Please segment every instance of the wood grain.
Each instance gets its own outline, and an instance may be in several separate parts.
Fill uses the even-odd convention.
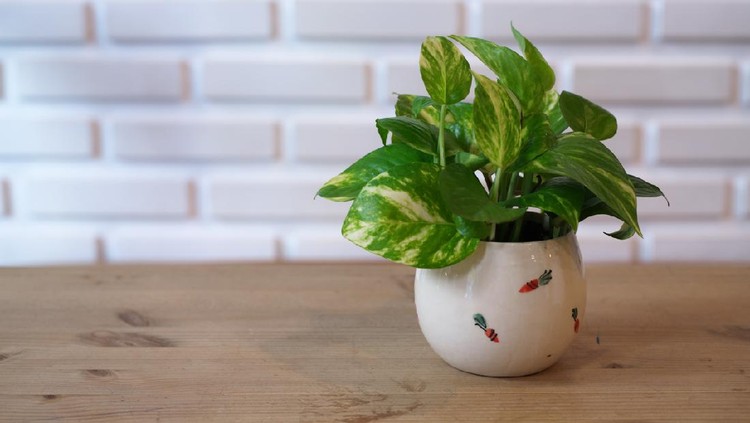
[[[363,422],[390,421],[437,422],[653,421],[750,422],[750,280],[750,266],[609,266],[588,268],[589,292],[588,309],[578,339],[559,363],[546,371],[526,378],[500,379],[471,376],[445,365],[430,349],[419,331],[413,304],[413,269],[392,265],[307,265],[98,267],[37,269],[7,269],[0,271],[0,421],[139,421]]]

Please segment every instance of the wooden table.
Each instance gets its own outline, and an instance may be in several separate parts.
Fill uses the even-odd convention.
[[[365,265],[268,265],[56,268],[0,270],[0,421],[175,421],[344,422],[407,421],[434,422],[653,421],[750,422],[750,266],[614,266],[589,268],[589,309],[577,340],[557,365],[537,375],[510,380],[467,375],[446,365],[432,352],[419,331],[413,303],[413,270],[402,266],[373,264]]]

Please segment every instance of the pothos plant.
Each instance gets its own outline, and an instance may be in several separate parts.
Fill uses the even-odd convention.
[[[317,194],[333,201],[354,201],[343,223],[342,234],[358,246],[387,259],[420,268],[440,268],[459,262],[473,253],[480,241],[513,242],[554,238],[577,229],[579,222],[593,215],[610,215],[622,221],[620,229],[606,235],[623,240],[640,233],[636,210],[636,196],[664,196],[658,187],[626,173],[620,162],[603,142],[616,134],[617,119],[605,109],[576,94],[565,91],[559,94],[554,88],[555,74],[537,48],[511,25],[523,57],[510,48],[482,39],[457,35],[429,37],[421,44],[420,72],[429,97],[405,94],[398,95],[394,116],[375,120],[384,145],[368,154],[324,184]],[[471,52],[495,74],[492,78],[474,72],[453,40]],[[530,215],[527,211],[536,211],[541,221],[535,234],[529,235]],[[475,83],[473,103],[464,101]]]

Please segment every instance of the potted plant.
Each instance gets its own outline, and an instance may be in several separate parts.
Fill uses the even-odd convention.
[[[384,143],[323,185],[317,195],[335,201],[353,201],[342,227],[342,234],[354,244],[390,260],[416,267],[415,300],[421,329],[433,349],[450,364],[464,371],[491,376],[517,376],[539,372],[557,361],[577,333],[585,312],[585,281],[575,233],[579,222],[593,215],[606,214],[623,221],[620,229],[606,235],[622,240],[641,233],[636,215],[636,196],[664,196],[658,187],[629,174],[603,142],[616,134],[617,119],[605,109],[576,94],[554,90],[555,74],[537,48],[511,25],[523,57],[511,49],[486,40],[464,36],[428,37],[421,46],[420,71],[429,97],[398,94],[394,116],[376,120],[376,127]],[[471,52],[495,74],[492,78],[474,72],[454,42]],[[473,103],[464,101],[475,84]]]

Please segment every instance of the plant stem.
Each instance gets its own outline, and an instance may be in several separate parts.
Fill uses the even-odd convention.
[[[502,170],[498,167],[495,172],[494,179],[491,188],[490,193],[490,197],[493,202],[497,202],[499,198],[499,194],[502,176]],[[497,225],[496,223],[492,223],[489,241],[494,240],[496,233]]]
[[[525,195],[532,191],[534,175],[530,172],[526,172],[523,179],[522,186],[522,195]],[[520,240],[520,236],[523,224],[524,217],[523,216],[516,220],[513,233],[513,242],[517,242]]]
[[[441,105],[439,119],[439,134],[438,139],[439,161],[441,168],[444,168],[446,164],[445,153],[445,146],[444,123],[446,112],[447,105]]]
[[[519,175],[517,171],[511,175],[511,177],[510,181],[508,185],[508,190],[506,194],[505,200],[508,201],[512,199],[514,197],[515,193],[515,187],[517,183],[517,179]]]

